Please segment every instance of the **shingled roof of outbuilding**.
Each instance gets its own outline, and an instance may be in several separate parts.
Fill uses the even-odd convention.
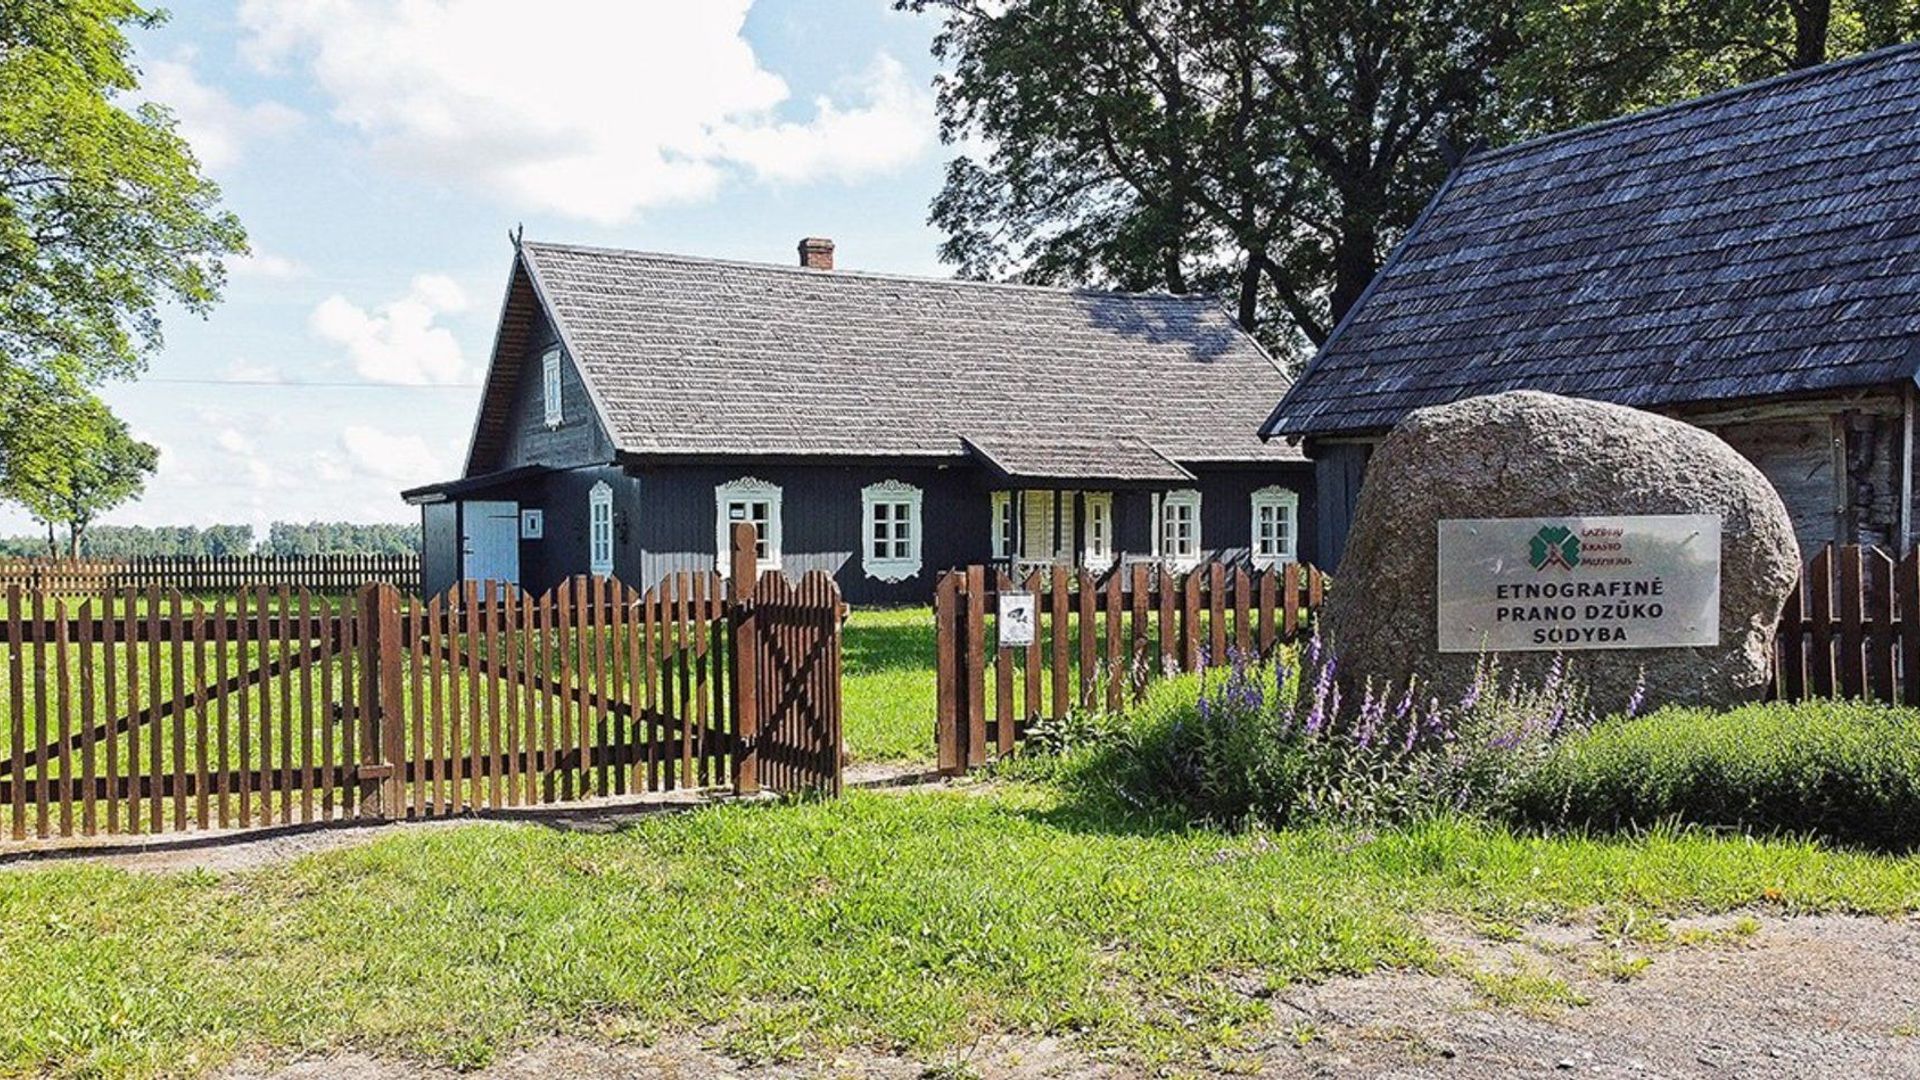
[[[528,345],[516,311],[538,301],[550,312],[619,452],[632,456],[965,457],[983,445],[1024,474],[1045,469],[1056,448],[1069,448],[1057,474],[1089,480],[1164,482],[1183,474],[1169,463],[1299,460],[1299,450],[1257,437],[1268,407],[1289,385],[1285,374],[1215,300],[1206,297],[1071,290],[800,268],[528,241],[522,244],[485,396],[491,402],[510,396]],[[467,472],[493,469],[500,435],[484,404]]]
[[[1289,436],[1371,432],[1390,427],[1412,409],[1522,387],[1646,407],[1890,385],[1914,377],[1920,351],[1920,45],[1907,45],[1471,157],[1454,173],[1343,323],[1274,411],[1266,433]]]

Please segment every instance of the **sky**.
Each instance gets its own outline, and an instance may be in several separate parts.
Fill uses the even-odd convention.
[[[926,213],[952,150],[940,145],[933,107],[932,18],[892,11],[888,0],[292,0],[195,0],[171,5],[171,21],[136,36],[143,98],[164,104],[250,235],[252,255],[230,264],[228,290],[208,319],[168,309],[164,346],[139,380],[105,386],[102,396],[162,457],[142,499],[103,518],[114,525],[252,524],[261,538],[273,520],[414,521],[400,489],[459,475],[511,262],[510,229],[532,238],[774,262],[793,261],[800,236],[833,237],[841,268],[944,275]],[[0,534],[34,532],[26,515],[0,503]]]

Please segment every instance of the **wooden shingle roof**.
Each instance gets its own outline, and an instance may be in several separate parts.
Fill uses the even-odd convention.
[[[1469,157],[1455,172],[1354,309],[1272,414],[1267,434],[1293,436],[1370,432],[1392,426],[1412,409],[1509,389],[1537,389],[1643,407],[1887,385],[1913,377],[1920,360],[1920,45],[1906,45],[1665,108]]]
[[[521,283],[552,315],[619,451],[636,456],[746,455],[958,458],[983,445],[1020,472],[1047,472],[1050,458],[1060,457],[1058,475],[1149,482],[1181,475],[1170,462],[1299,460],[1299,450],[1257,438],[1268,407],[1288,387],[1286,376],[1215,300],[1205,297],[1069,290],[801,268],[528,241],[522,245],[508,308]],[[523,355],[497,349],[486,397],[505,397]],[[468,470],[487,468],[489,435],[484,418]]]

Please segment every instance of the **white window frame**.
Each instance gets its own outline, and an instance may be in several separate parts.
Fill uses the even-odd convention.
[[[716,486],[716,556],[718,572],[724,576],[730,573],[732,519],[728,508],[735,503],[767,502],[768,506],[768,522],[760,541],[761,552],[757,563],[761,570],[779,570],[781,566],[782,538],[782,490],[779,485],[753,477],[742,477]]]
[[[922,512],[923,494],[920,488],[897,480],[888,479],[862,488],[862,532],[860,549],[863,567],[868,576],[882,581],[897,582],[918,574],[922,567]],[[902,523],[891,511],[904,507],[907,551],[904,555],[893,553],[883,556],[875,554],[876,530],[880,524],[879,515],[881,507],[889,507],[889,524],[895,527],[896,534],[887,541],[891,546],[898,543],[897,527]]]
[[[614,560],[613,490],[607,482],[599,481],[589,490],[589,571],[592,576],[605,578],[613,576]]]
[[[561,372],[561,360],[562,350],[556,346],[543,354],[542,362],[544,421],[549,429],[560,427],[563,420],[563,394]]]
[[[1083,496],[1086,514],[1082,526],[1083,566],[1093,570],[1103,570],[1112,566],[1115,560],[1113,537],[1114,518],[1113,509],[1113,494],[1109,492],[1086,492]],[[1100,533],[1096,545],[1096,529]]]
[[[991,518],[991,550],[995,561],[1008,559],[1012,553],[1017,531],[1014,514],[1014,504],[1011,491],[993,491],[990,496]]]
[[[1191,489],[1180,489],[1164,493],[1158,500],[1154,522],[1156,552],[1167,565],[1177,570],[1189,570],[1201,562],[1203,548],[1201,508],[1201,492]],[[1167,531],[1176,509],[1190,510],[1191,528],[1188,536],[1189,550],[1183,551],[1175,550]]]
[[[1271,485],[1254,491],[1251,496],[1251,517],[1250,552],[1251,560],[1256,567],[1265,569],[1297,561],[1299,537],[1299,495],[1291,489],[1278,485]],[[1273,511],[1281,515],[1285,523],[1285,543],[1280,550],[1273,552],[1262,552],[1261,518],[1263,511]]]

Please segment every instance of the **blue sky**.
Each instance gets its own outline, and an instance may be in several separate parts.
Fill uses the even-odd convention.
[[[206,320],[170,313],[165,346],[140,381],[107,386],[103,396],[163,457],[145,498],[106,519],[131,524],[266,523],[275,520],[414,520],[398,489],[459,474],[510,258],[507,230],[523,222],[528,237],[785,262],[803,234],[834,237],[843,268],[943,274],[925,216],[950,151],[939,145],[931,100],[933,19],[893,12],[886,0],[411,0],[198,0],[175,5],[170,23],[137,39],[147,96],[168,106],[250,234],[255,256],[233,266],[225,300]],[[0,504],[0,533],[32,530],[24,514]]]

